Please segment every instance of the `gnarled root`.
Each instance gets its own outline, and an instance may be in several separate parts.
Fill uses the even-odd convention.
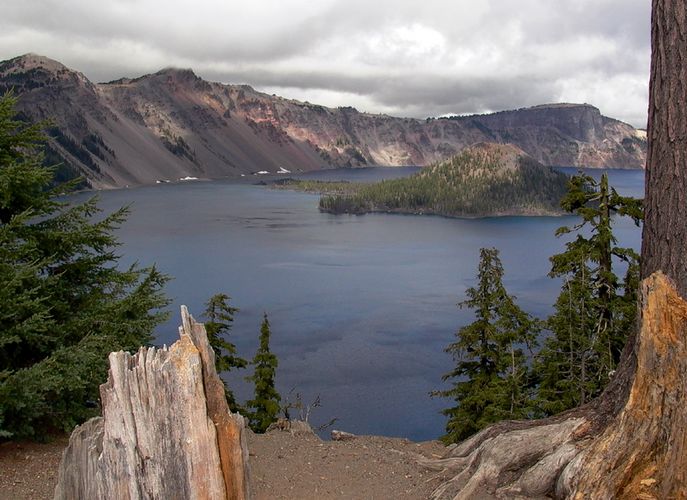
[[[525,497],[529,498],[540,497],[554,490],[557,479],[562,469],[581,451],[588,440],[579,437],[589,422],[584,417],[576,417],[547,423],[535,422],[505,422],[488,428],[450,450],[445,458],[422,463],[432,470],[455,471],[455,476],[436,489],[432,495],[433,499],[462,498],[476,498],[484,495],[488,492],[498,497],[510,498]]]

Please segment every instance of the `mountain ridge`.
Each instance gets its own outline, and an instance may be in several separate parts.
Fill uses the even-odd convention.
[[[51,119],[49,157],[63,162],[70,174],[84,175],[91,188],[111,188],[191,177],[216,179],[244,175],[260,171],[278,172],[282,167],[293,172],[324,168],[387,165],[427,165],[449,158],[466,147],[479,142],[512,143],[545,165],[641,168],[646,160],[646,138],[630,125],[602,115],[598,109],[588,104],[557,103],[489,114],[420,119],[365,113],[350,107],[332,108],[258,92],[248,85],[232,85],[205,81],[190,69],[168,68],[135,78],[123,78],[104,83],[92,83],[86,76],[42,55],[28,54],[0,62],[0,91],[13,89],[19,99],[20,116],[28,120]]]

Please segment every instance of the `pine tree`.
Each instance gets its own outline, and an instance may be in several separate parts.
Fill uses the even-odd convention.
[[[254,375],[246,379],[254,383],[254,398],[245,403],[249,409],[249,420],[251,429],[258,433],[264,433],[271,423],[275,422],[280,409],[281,398],[275,387],[275,377],[279,359],[270,351],[269,345],[271,333],[268,318],[265,312],[260,332],[260,345],[252,361],[254,368]]]
[[[592,335],[597,320],[592,273],[584,259],[564,279],[562,290],[555,305],[555,313],[548,318],[547,325],[552,332],[551,337],[547,338],[534,366],[539,382],[538,397],[542,412],[547,415],[554,414],[589,400],[591,395],[597,390],[593,375],[597,368]]]
[[[468,299],[460,303],[460,307],[468,307],[475,310],[476,321],[460,329],[457,333],[458,340],[445,349],[457,360],[456,368],[444,376],[443,380],[457,379],[451,389],[433,394],[455,399],[457,405],[442,412],[449,417],[446,429],[448,433],[442,438],[446,443],[457,442],[469,436],[491,423],[504,419],[523,418],[531,415],[532,409],[527,359],[523,347],[533,348],[539,327],[538,321],[520,309],[502,284],[503,268],[498,255],[498,250],[481,248],[477,287],[471,287],[466,292]]]
[[[638,284],[638,255],[632,249],[619,247],[612,231],[613,215],[628,215],[638,224],[642,217],[641,201],[619,195],[609,184],[605,173],[598,182],[589,176],[580,174],[571,179],[568,191],[561,204],[566,211],[580,215],[583,220],[573,228],[560,227],[555,234],[562,235],[588,228],[588,234],[578,234],[576,238],[566,244],[566,251],[552,257],[551,277],[564,277],[563,286],[555,306],[555,313],[546,321],[552,335],[546,340],[535,364],[535,371],[540,382],[539,403],[542,412],[548,415],[583,404],[601,392],[618,363],[628,333],[636,313],[636,291]],[[625,261],[629,267],[626,276],[621,282],[613,270],[613,259]]]
[[[167,279],[153,268],[143,269],[133,266],[123,270],[118,268],[114,250],[118,244],[113,232],[125,219],[127,211],[122,209],[99,220],[94,217],[99,213],[95,197],[80,205],[58,200],[58,196],[69,193],[78,181],[52,187],[54,169],[43,166],[43,124],[29,125],[16,119],[14,109],[16,99],[9,93],[0,98],[0,437],[41,437],[51,430],[69,430],[76,424],[97,413],[98,387],[106,378],[108,352],[119,350],[133,350],[151,341],[153,328],[165,317],[158,310],[167,303],[160,290]]]
[[[234,315],[239,310],[230,305],[230,296],[220,293],[214,295],[208,300],[204,314],[207,319],[205,326],[209,343],[215,354],[215,366],[218,373],[227,372],[237,368],[245,368],[248,364],[246,360],[238,356],[236,346],[226,339],[231,329]],[[231,411],[238,412],[243,410],[237,402],[233,393],[224,380],[223,380],[227,402]]]

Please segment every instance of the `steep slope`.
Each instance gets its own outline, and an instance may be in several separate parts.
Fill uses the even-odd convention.
[[[83,75],[68,69],[59,63],[46,58],[31,54],[0,63],[0,92],[12,90],[20,96],[20,117],[30,121],[49,120],[51,126],[48,132],[52,138],[47,152],[49,161],[63,161],[64,165],[60,172],[65,176],[83,174],[95,184],[116,185],[121,179],[112,176],[111,168],[103,168],[115,161],[114,152],[99,145],[103,138],[97,132],[108,122],[114,122],[116,117],[101,101],[96,87]]]
[[[167,69],[140,78],[93,84],[83,75],[47,58],[29,54],[0,63],[0,91],[12,89],[19,95],[22,114],[27,120],[50,119],[54,122],[49,158],[64,161],[63,175],[83,174],[94,188],[143,184],[186,177],[221,178],[261,171],[277,172],[280,168],[295,171],[335,166],[390,165],[426,165],[448,158],[469,145],[484,141],[514,143],[539,161],[553,165],[642,168],[646,155],[646,142],[639,131],[619,121],[604,117],[590,105],[552,105],[486,115],[422,120],[361,113],[352,108],[329,108],[260,93],[245,85],[227,85],[203,81],[190,70]]]
[[[560,200],[567,190],[567,176],[539,163],[516,146],[507,144],[481,143],[468,147],[456,156],[431,166],[410,177],[371,184],[350,184],[347,193],[324,196],[320,199],[320,210],[332,213],[350,213],[387,212],[440,215],[455,217],[495,216],[506,215],[547,215],[561,213]],[[323,190],[327,190],[327,184],[322,183]]]
[[[82,75],[44,57],[28,55],[0,64],[0,90],[13,89],[20,97],[20,108],[26,118],[32,120],[49,119],[53,122],[51,148],[60,159],[87,178],[91,186],[98,188],[154,183],[158,180],[175,180],[187,176],[210,178],[233,176],[258,170],[278,170],[279,166],[308,169],[317,168],[323,163],[312,149],[287,138],[277,141],[262,137],[246,120],[230,118],[230,110],[233,105],[224,86],[202,81],[189,71],[167,70],[135,80],[121,80],[107,84],[94,85]]]

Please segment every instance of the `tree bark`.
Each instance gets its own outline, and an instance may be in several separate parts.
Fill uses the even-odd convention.
[[[673,280],[680,295],[687,298],[687,189],[687,6],[683,0],[653,0],[652,21],[652,48],[648,132],[648,153],[646,173],[645,216],[642,244],[642,262],[641,277],[645,278],[659,270]]]
[[[477,498],[487,494],[502,498],[549,496],[580,499],[593,498],[662,499],[687,498],[687,316],[687,196],[687,7],[684,0],[652,0],[652,54],[648,132],[649,147],[646,177],[645,215],[642,246],[642,289],[639,327],[627,342],[617,373],[601,396],[587,405],[543,421],[502,423],[486,429],[449,451],[444,459],[427,463],[428,468],[455,472],[454,477],[435,490],[434,498]]]

